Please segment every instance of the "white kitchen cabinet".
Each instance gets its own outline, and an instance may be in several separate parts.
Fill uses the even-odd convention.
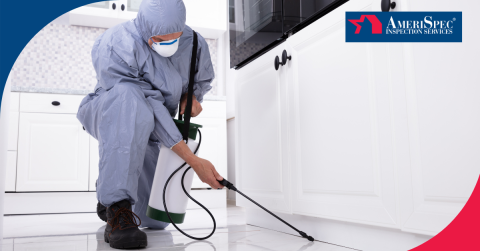
[[[237,177],[236,186],[242,191],[264,206],[272,210],[289,213],[291,212],[290,191],[290,175],[288,167],[288,157],[287,146],[284,142],[287,128],[285,126],[287,122],[285,101],[286,91],[286,83],[283,78],[284,70],[281,66],[279,71],[275,71],[274,64],[275,56],[280,55],[284,48],[283,43],[246,66],[239,71],[236,81],[236,117],[235,121],[236,135],[236,163]],[[238,195],[237,205],[248,207],[255,205]]]
[[[431,236],[437,234],[453,220],[468,200],[480,173],[480,142],[479,83],[480,53],[475,42],[480,38],[474,27],[474,11],[480,4],[467,1],[444,1],[440,4],[432,1],[398,1],[398,11],[441,11],[464,10],[464,43],[345,43],[345,11],[379,11],[380,0],[359,0],[348,2],[287,39],[284,43],[251,62],[236,73],[236,155],[237,187],[269,209],[305,217],[292,216],[293,224],[307,222],[309,216],[329,222],[344,222],[342,228],[361,229],[366,234],[378,231],[378,226],[389,228],[386,232],[398,231],[398,237],[406,232]],[[350,232],[331,229],[324,240],[341,245],[351,240],[334,236]],[[280,57],[284,48],[292,59],[277,71],[272,68],[275,54]],[[277,226],[274,218],[255,220],[263,217],[247,217],[247,223],[263,226]],[[237,196],[237,205],[250,207],[250,203]],[[284,202],[284,207],[279,207],[275,200]],[[368,246],[349,246],[369,250]],[[258,211],[247,210],[247,214]],[[321,229],[320,225],[311,229]]]
[[[388,227],[395,227],[397,223],[396,215],[394,163],[392,135],[392,113],[389,108],[391,103],[389,84],[389,47],[385,44],[361,43],[345,43],[345,11],[374,11],[373,0],[359,0],[349,2],[288,39],[286,51],[292,58],[285,67],[288,74],[286,85],[289,89],[289,138],[290,168],[292,175],[292,209],[293,213]]]
[[[88,191],[89,154],[88,149],[89,138],[87,133],[83,130],[81,125],[78,121],[75,114],[20,113],[20,118],[17,175],[17,181],[16,188],[17,192],[26,191]]]

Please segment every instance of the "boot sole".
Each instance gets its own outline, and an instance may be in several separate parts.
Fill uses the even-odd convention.
[[[143,248],[147,246],[148,242],[147,240],[143,241],[139,241],[127,242],[129,241],[123,242],[119,242],[121,241],[114,242],[114,243],[109,240],[106,233],[104,235],[104,241],[107,243],[109,243],[111,248],[121,249],[138,248]]]

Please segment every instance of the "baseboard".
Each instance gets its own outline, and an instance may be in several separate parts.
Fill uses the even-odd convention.
[[[298,229],[314,237],[316,240],[359,250],[378,251],[404,251],[409,250],[429,240],[431,236],[422,235],[404,232],[398,230],[372,226],[344,222],[313,217],[278,213],[277,215]],[[296,232],[261,209],[246,208],[247,224],[253,225],[291,234],[298,235]]]
[[[95,212],[97,203],[96,192],[54,192],[42,193],[4,193],[4,215],[32,214],[72,213],[80,213]],[[191,190],[191,196],[208,208],[226,208],[226,189],[220,190]],[[197,209],[201,208],[190,200],[186,209]]]

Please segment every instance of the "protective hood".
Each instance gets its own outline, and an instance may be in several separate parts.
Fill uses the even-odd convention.
[[[186,11],[185,6],[182,0],[143,0],[140,6],[138,14],[134,21],[137,30],[142,37],[144,41],[148,43],[149,38],[153,36],[170,34],[183,31],[185,27],[186,17]]]

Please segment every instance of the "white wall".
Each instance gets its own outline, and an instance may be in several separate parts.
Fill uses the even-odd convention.
[[[3,240],[3,220],[4,204],[5,182],[5,178],[7,159],[7,140],[3,139],[7,139],[8,131],[8,124],[10,101],[10,79],[7,79],[7,81],[3,95],[0,113],[0,174],[0,247]]]

